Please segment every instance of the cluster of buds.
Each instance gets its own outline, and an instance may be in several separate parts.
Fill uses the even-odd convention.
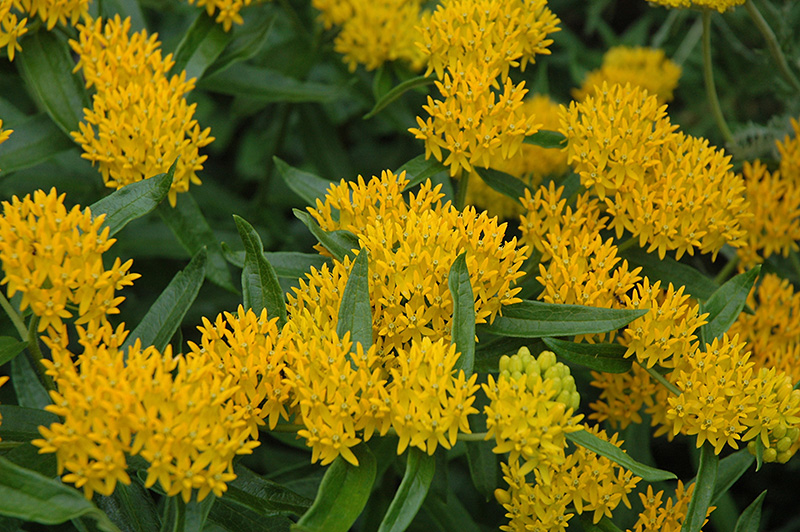
[[[568,366],[556,360],[556,355],[551,351],[542,351],[537,358],[532,355],[527,347],[523,346],[513,356],[503,355],[498,363],[501,377],[517,381],[525,374],[525,385],[527,390],[535,390],[542,381],[549,381],[555,394],[553,400],[561,403],[574,411],[578,409],[580,397],[576,387],[575,381],[571,374]]]

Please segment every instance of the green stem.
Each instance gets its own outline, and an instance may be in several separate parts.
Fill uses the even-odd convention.
[[[28,331],[21,316],[13,307],[5,296],[0,291],[0,305],[9,317],[19,334],[21,339],[24,340],[28,337]]]
[[[733,141],[733,135],[726,122],[723,114],[717,94],[714,80],[713,69],[711,54],[711,10],[707,8],[702,11],[703,35],[703,55],[704,77],[707,95],[713,116],[726,144],[731,144]]]
[[[47,391],[53,391],[56,389],[55,384],[51,376],[47,375],[45,368],[42,364],[43,356],[39,346],[38,337],[38,331],[39,317],[34,314],[31,318],[27,332],[27,350],[30,355],[31,362],[39,377],[39,380]]]
[[[717,275],[714,279],[714,282],[719,285],[723,284],[728,278],[731,272],[735,269],[739,262],[739,257],[740,256],[736,255],[728,261],[722,269]]]
[[[467,434],[463,433],[459,433],[457,436],[457,441],[486,441],[486,437],[487,433],[485,432],[480,432],[476,433]]]
[[[800,278],[800,259],[796,251],[792,250],[789,255],[789,258],[792,265],[799,280]]]
[[[623,242],[617,246],[617,254],[621,253],[630,248],[638,243],[638,237],[633,236]]]
[[[463,172],[459,179],[457,189],[456,191],[455,206],[458,210],[462,210],[464,208],[466,201],[467,190],[471,173],[469,172]]]
[[[657,381],[663,385],[671,392],[676,395],[681,395],[681,391],[673,384],[671,383],[653,367],[649,368],[640,363],[639,364],[653,379]]]
[[[770,53],[777,66],[780,73],[792,86],[796,91],[800,92],[800,81],[791,71],[785,56],[782,51],[775,35],[773,31],[759,11],[752,0],[747,0],[744,5],[755,25],[761,33],[765,40]]]

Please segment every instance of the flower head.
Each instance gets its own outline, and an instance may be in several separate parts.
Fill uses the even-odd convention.
[[[213,17],[216,13],[215,21],[223,25],[225,32],[230,31],[233,24],[243,24],[243,19],[240,12],[243,8],[253,4],[261,3],[267,0],[187,0],[191,4],[197,4],[198,7],[205,7],[208,15]]]
[[[663,490],[654,493],[652,486],[648,486],[646,493],[639,493],[643,506],[643,510],[634,526],[633,532],[680,532],[685,518],[695,485],[694,483],[685,488],[683,482],[679,480],[674,496],[663,501]],[[707,518],[716,507],[710,506],[707,512]]]
[[[790,121],[794,133],[794,137],[786,136],[782,142],[776,142],[781,158],[780,165],[780,173],[785,179],[789,179],[796,183],[800,178],[800,121],[794,118]]]

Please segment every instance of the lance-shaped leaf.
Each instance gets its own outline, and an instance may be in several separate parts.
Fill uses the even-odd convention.
[[[161,525],[159,532],[183,532],[187,529],[185,528],[186,510],[186,504],[182,498],[176,496],[166,497]]]
[[[447,168],[439,161],[434,158],[426,159],[424,154],[416,157],[408,161],[394,172],[397,176],[405,170],[409,182],[404,190],[408,190],[443,172],[447,173]]]
[[[235,64],[251,58],[257,54],[263,47],[269,38],[275,19],[274,14],[267,12],[254,22],[251,18],[250,30],[237,31],[233,39],[214,63],[207,68],[205,72],[209,76],[222,71]]]
[[[21,42],[24,53],[19,54],[16,59],[26,85],[58,127],[68,136],[73,131],[77,131],[83,116],[83,109],[91,106],[83,83],[79,76],[73,72],[75,64],[67,41],[56,32],[39,31],[28,34]]]
[[[471,478],[476,489],[485,497],[487,501],[491,498],[501,479],[498,461],[498,455],[493,452],[495,441],[471,441],[466,444],[468,463]],[[475,416],[470,422],[472,431],[476,433],[487,431],[486,416]],[[474,406],[481,413],[490,403],[483,390],[479,390],[476,395]]]
[[[345,96],[347,92],[344,87],[308,81],[302,81],[287,76],[275,70],[257,66],[240,63],[231,66],[224,71],[206,77],[198,83],[198,87],[214,92],[236,96],[241,96],[260,102],[325,102]]]
[[[390,104],[399,98],[405,93],[410,90],[432,84],[436,81],[435,77],[418,76],[405,81],[399,84],[395,87],[387,92],[378,100],[374,106],[363,118],[368,119],[376,115]]]
[[[318,270],[326,264],[330,265],[332,260],[328,257],[322,256],[316,253],[288,252],[265,252],[264,256],[274,269],[279,278],[299,279],[303,277],[313,268]],[[232,251],[224,242],[222,246],[226,259],[232,264],[240,268],[244,267],[246,251]]]
[[[122,229],[128,223],[154,210],[167,196],[172,184],[177,162],[176,160],[167,172],[123,187],[91,205],[90,210],[94,217],[105,213],[104,225],[110,228],[110,236],[114,235]]]
[[[300,495],[280,484],[264,478],[250,470],[240,464],[236,464],[234,471],[238,477],[229,484],[223,500],[251,510],[264,516],[287,515],[301,515],[308,510],[313,501]]]
[[[494,335],[528,338],[537,338],[601,333],[615,330],[626,325],[635,319],[644,315],[646,310],[596,308],[577,305],[553,304],[536,301],[524,301],[504,307],[502,316],[498,316],[491,325],[481,328]]]
[[[649,483],[678,478],[673,473],[648,466],[636,461],[618,447],[608,442],[585,430],[582,430],[565,435],[570,441],[600,455],[605,457],[623,467]]]
[[[476,169],[475,170],[489,187],[519,203],[521,198],[525,196],[525,192],[531,189],[523,181],[509,174],[493,169]]]
[[[524,143],[538,146],[550,149],[558,149],[566,147],[567,139],[562,133],[556,131],[546,130],[540,130],[536,133],[525,137]]]
[[[737,318],[745,305],[747,297],[754,283],[760,272],[761,266],[759,265],[747,272],[737,275],[729,280],[716,290],[703,306],[703,311],[708,313],[707,324],[703,326],[703,337],[705,342],[710,343],[716,338],[721,338]]]
[[[619,255],[628,261],[631,267],[642,267],[651,280],[660,280],[664,286],[671,282],[675,288],[685,286],[685,292],[700,300],[707,300],[719,287],[717,283],[694,268],[679,262],[668,256],[661,259],[654,253],[648,253],[637,245],[622,251]]]
[[[276,156],[273,160],[281,176],[288,187],[296,193],[309,205],[316,207],[316,199],[324,200],[330,188],[336,184],[330,181],[310,173],[303,171],[291,166]]]
[[[714,494],[711,499],[710,504],[714,505],[731,487],[752,465],[756,458],[746,448],[738,451],[720,460],[718,468]]]
[[[0,413],[2,416],[2,424],[0,424],[0,438],[5,441],[12,441],[23,442],[42,437],[38,429],[39,426],[46,426],[59,421],[58,416],[44,410],[13,405],[0,405]]]
[[[293,209],[295,216],[304,223],[304,224],[317,239],[337,260],[342,261],[345,256],[354,256],[353,250],[361,248],[358,239],[352,232],[344,230],[337,230],[329,232],[321,229],[309,213],[298,209]]]
[[[765,489],[741,514],[736,524],[734,532],[758,532],[761,516],[762,506],[767,492]]]
[[[193,78],[201,79],[206,70],[220,55],[232,39],[232,32],[226,32],[221,25],[216,23],[212,17],[205,11],[201,11],[183,37],[177,48],[173,57],[174,61],[172,72],[177,73],[186,70],[186,79]]]
[[[260,237],[253,227],[241,217],[234,215],[234,219],[245,248],[245,260],[242,273],[242,286],[243,302],[245,309],[252,309],[258,315],[262,309],[267,309],[267,313],[270,318],[277,317],[279,328],[285,324],[287,314],[284,293],[279,284],[276,272],[264,255],[262,242]]]
[[[352,343],[351,351],[356,353],[356,344],[360,343],[365,351],[372,345],[372,313],[369,290],[369,258],[367,248],[362,248],[352,266],[342,297],[338,313],[337,334],[341,339],[349,330]]]
[[[15,358],[20,353],[24,350],[27,345],[27,342],[22,342],[12,337],[5,337],[0,337],[0,366]]]
[[[133,345],[136,339],[140,339],[143,346],[154,346],[160,351],[165,348],[180,325],[186,313],[196,298],[204,279],[207,259],[206,249],[202,248],[192,259],[185,269],[177,273],[168,285],[150,308],[140,323],[128,337],[123,345],[123,349]]]
[[[14,517],[47,525],[55,525],[83,516],[90,517],[95,520],[99,529],[105,532],[121,532],[102,511],[84,497],[82,493],[55,480],[16,465],[0,456],[0,515]]]
[[[475,357],[475,307],[474,297],[470,281],[470,275],[466,263],[466,252],[462,252],[454,261],[448,276],[448,285],[454,305],[451,337],[460,355],[454,369],[462,369],[467,377],[472,374]]]
[[[707,515],[710,504],[715,491],[715,486],[719,461],[719,457],[715,454],[713,445],[707,441],[701,448],[697,477],[695,481],[695,487],[688,505],[684,522],[681,531],[686,532],[700,532]]]
[[[3,145],[0,151],[0,167],[6,176],[10,172],[31,167],[48,160],[54,156],[76,146],[58,127],[46,113],[40,113],[13,127],[14,133]]]
[[[28,356],[17,356],[11,360],[10,381],[14,388],[17,397],[17,401],[20,406],[38,409],[42,409],[51,403],[50,396],[41,383],[38,374],[31,364]]]
[[[561,358],[568,361],[585,366],[593,370],[610,373],[624,373],[630,370],[633,360],[623,358],[627,348],[619,344],[605,343],[590,344],[565,341],[553,338],[542,338],[545,345]]]
[[[130,484],[117,483],[114,492],[111,496],[97,495],[96,499],[99,507],[112,521],[124,530],[132,532],[152,532],[158,530],[160,521],[155,504],[148,491],[144,488],[141,480],[133,476]]]
[[[360,514],[369,498],[376,475],[376,460],[367,446],[362,443],[352,449],[360,465],[355,466],[338,456],[329,467],[319,487],[314,503],[291,529],[303,532],[347,532]]]
[[[400,485],[380,525],[379,532],[403,532],[411,523],[424,502],[434,476],[436,461],[434,457],[413,447],[407,454],[407,461],[405,473]]]

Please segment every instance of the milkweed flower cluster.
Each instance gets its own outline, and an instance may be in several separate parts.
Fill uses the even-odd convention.
[[[680,8],[706,8],[715,9],[720,12],[723,12],[731,8],[744,4],[746,0],[648,0],[650,3],[662,5],[667,7]]]
[[[539,130],[535,117],[525,115],[521,102],[527,91],[523,82],[515,84],[508,75],[510,67],[525,67],[538,54],[549,53],[547,46],[552,42],[546,36],[556,31],[559,20],[548,8],[545,0],[514,0],[492,1],[450,0],[440,5],[421,25],[422,36],[420,46],[427,58],[428,74],[434,73],[438,79],[436,85],[443,99],[435,100],[429,96],[427,104],[423,108],[429,115],[428,119],[417,118],[418,127],[408,130],[425,142],[426,156],[442,160],[442,149],[450,152],[444,161],[453,176],[459,176],[464,171],[471,172],[473,165],[489,166],[491,160],[510,158],[517,152],[525,137]]]
[[[242,9],[253,4],[257,4],[265,2],[267,0],[186,0],[191,4],[195,4],[199,7],[205,7],[206,11],[209,16],[214,17],[216,22],[223,25],[224,31],[230,31],[233,24],[243,24],[244,21],[240,13]]]
[[[68,209],[64,202],[65,196],[52,189],[48,194],[40,190],[21,199],[14,196],[10,202],[2,202],[3,213],[0,217],[0,257],[5,275],[0,284],[7,285],[8,296],[21,293],[20,310],[29,308],[40,318],[38,330],[43,331],[50,325],[58,327],[64,318],[76,318],[76,323],[81,324],[119,312],[118,307],[125,297],[116,296],[116,291],[131,284],[140,275],[130,272],[131,260],[123,262],[118,257],[108,269],[104,266],[102,254],[112,246],[116,239],[109,238],[109,228],[103,226],[105,215],[93,217],[89,208],[82,209],[78,206]]]
[[[664,50],[641,47],[618,46],[610,48],[604,55],[602,66],[588,73],[580,89],[573,90],[573,97],[577,100],[581,100],[587,96],[592,95],[596,86],[601,87],[605,83],[609,86],[616,84],[624,84],[629,83],[633,86],[637,86],[656,96],[661,104],[667,103],[673,99],[673,92],[677,86],[681,73],[681,67],[665,56]]]
[[[87,88],[95,86],[92,109],[84,109],[84,120],[72,135],[85,151],[81,156],[98,166],[107,187],[118,188],[164,172],[178,159],[173,182],[168,197],[171,205],[175,206],[177,193],[186,192],[191,184],[201,184],[197,174],[206,158],[198,150],[213,141],[209,128],[202,130],[194,116],[196,104],[188,104],[184,96],[194,88],[194,79],[187,80],[185,71],[168,78],[168,73],[174,64],[171,54],[162,57],[157,35],[148,36],[146,30],[131,34],[131,21],[116,16],[108,21],[97,19],[78,26],[80,32],[77,40],[71,40],[70,45],[80,58],[75,69],[83,71]]]
[[[678,481],[674,496],[663,500],[664,490],[654,493],[652,486],[648,486],[646,493],[639,494],[644,509],[639,515],[632,532],[680,532],[682,527],[695,486],[694,482],[687,487],[682,482]],[[715,507],[712,506],[708,509],[703,527]],[[630,528],[627,532],[631,532]]]
[[[419,70],[423,65],[423,56],[415,44],[419,38],[417,27],[422,16],[422,2],[418,0],[312,0],[312,5],[321,12],[320,17],[325,27],[340,26],[340,30],[334,41],[334,49],[341,54],[350,71],[354,71],[360,63],[368,70],[373,70],[390,61],[402,60],[414,70]]]
[[[38,15],[38,19],[43,23],[48,30],[52,30],[57,23],[74,26],[83,17],[88,15],[91,0],[1,0],[0,5],[0,48],[6,47],[10,62],[14,60],[15,52],[22,50],[18,39],[28,32],[27,23]]]
[[[776,143],[780,156],[780,164],[779,169],[780,173],[785,179],[796,180],[800,179],[800,120],[792,118],[790,121],[794,136],[791,137],[787,135],[782,141]]]
[[[730,156],[709,145],[708,141],[677,132],[667,116],[665,106],[659,106],[656,97],[637,87],[605,84],[580,103],[572,102],[562,115],[562,131],[568,138],[568,160],[581,178],[581,183],[603,200],[611,217],[609,224],[619,239],[626,230],[638,238],[640,246],[648,245],[647,252],[657,251],[662,259],[668,250],[675,250],[677,259],[685,253],[693,254],[695,250],[715,256],[725,243],[738,247],[743,245],[744,231],[741,224],[749,215],[743,179],[731,171]]]

